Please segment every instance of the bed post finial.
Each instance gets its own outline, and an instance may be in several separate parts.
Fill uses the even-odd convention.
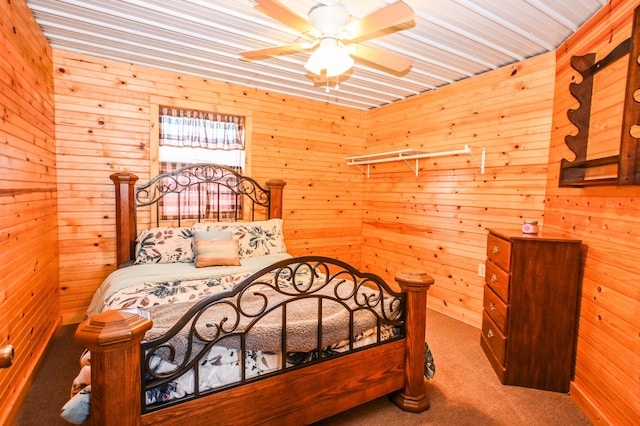
[[[115,185],[116,205],[116,227],[117,267],[133,259],[133,254],[136,237],[136,224],[135,211],[134,188],[135,183],[138,179],[137,175],[130,173],[116,173],[109,176]]]
[[[406,351],[405,384],[404,389],[393,394],[391,398],[395,404],[405,411],[416,412],[421,412],[429,408],[429,401],[425,391],[424,372],[426,321],[427,290],[434,283],[434,279],[427,273],[403,271],[397,274],[395,279],[403,292],[407,293],[406,311]]]
[[[92,385],[91,402],[90,425],[125,425],[136,426],[141,424],[141,400],[140,392],[141,386],[140,343],[146,331],[152,327],[152,321],[144,311],[107,310],[86,320],[78,326],[74,338],[91,351],[91,381]]]
[[[270,192],[269,218],[282,218],[282,210],[283,206],[282,202],[283,194],[283,189],[286,184],[285,180],[275,179],[270,180],[265,183]]]

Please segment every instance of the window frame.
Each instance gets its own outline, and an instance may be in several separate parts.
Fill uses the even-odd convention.
[[[220,106],[207,102],[180,99],[168,97],[156,96],[151,96],[149,106],[149,178],[159,175],[159,129],[160,109],[162,106],[180,109],[189,110],[205,111],[217,114],[240,116],[244,119],[245,132],[244,147],[244,159],[243,174],[247,176],[251,176],[251,151],[252,117],[250,111],[242,109],[224,106]],[[155,209],[151,209],[150,215],[151,223],[159,223],[157,220]],[[243,211],[243,216],[247,213]]]

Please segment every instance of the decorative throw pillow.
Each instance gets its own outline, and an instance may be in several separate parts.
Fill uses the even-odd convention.
[[[239,259],[238,242],[237,240],[213,240],[195,239],[195,264],[196,268],[210,266],[238,266],[241,264]]]
[[[164,263],[183,263],[192,262],[194,258],[192,243],[192,238],[193,234],[191,228],[182,228],[160,227],[158,228],[153,228],[140,232],[136,249],[136,255],[135,264]]]
[[[228,230],[194,230],[193,232],[195,240],[233,240],[233,235],[232,231]]]
[[[282,229],[282,219],[270,219],[265,221],[243,222],[222,222],[200,223],[193,226],[194,232],[202,231],[227,230],[232,232],[233,239],[239,241],[239,254],[240,258],[260,256],[278,253],[285,253],[286,251]]]

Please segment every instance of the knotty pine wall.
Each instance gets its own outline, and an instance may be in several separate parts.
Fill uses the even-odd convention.
[[[0,346],[11,345],[15,348],[14,362],[10,368],[0,370],[0,424],[10,424],[29,386],[31,376],[59,322],[58,266],[53,85],[51,50],[25,3],[20,1],[0,1],[0,131]]]
[[[584,266],[575,377],[570,390],[573,398],[596,424],[637,425],[640,421],[640,216],[639,208],[640,186],[624,187],[558,188],[559,164],[562,158],[573,159],[573,155],[564,142],[565,136],[576,131],[567,118],[567,110],[578,106],[568,91],[570,82],[579,75],[569,67],[570,56],[595,52],[599,60],[620,43],[631,35],[633,8],[638,6],[638,1],[613,1],[557,50],[557,74],[555,87],[552,134],[545,211],[545,226],[570,233],[584,242]],[[598,128],[606,134],[611,128],[614,132],[608,139],[619,148],[619,140],[625,73],[613,72],[618,65],[613,65],[598,74],[595,81],[607,81],[610,86],[594,96],[594,101],[612,105],[603,111],[599,104],[593,104],[592,133]],[[592,150],[596,151],[611,144],[601,139]],[[622,64],[629,60],[626,55]]]
[[[573,233],[585,242],[584,277],[576,373],[571,395],[597,424],[629,424],[638,418],[639,325],[637,188],[558,189],[558,161],[565,156],[567,61],[572,52],[603,51],[628,34],[633,1],[613,1],[609,10],[599,14],[557,52],[558,72],[555,77],[555,60],[547,54],[367,113],[64,52],[53,51],[54,70],[50,70],[52,54],[22,0],[0,3],[0,30],[3,60],[0,64],[0,120],[1,226],[0,337],[17,347],[16,367],[0,371],[0,424],[7,416],[30,376],[58,317],[56,255],[56,195],[59,199],[60,303],[65,323],[79,321],[93,289],[113,267],[113,191],[108,176],[115,171],[132,171],[148,179],[149,161],[150,108],[160,101],[178,105],[210,105],[214,108],[249,110],[253,128],[251,172],[262,181],[271,178],[285,178],[285,232],[288,246],[294,254],[314,253],[334,255],[390,277],[395,269],[414,267],[430,271],[437,279],[429,295],[431,307],[472,324],[479,324],[481,278],[476,276],[477,264],[484,260],[485,226],[520,225],[522,218],[535,218],[546,227]],[[458,149],[466,143],[487,148],[487,170],[483,176],[471,158],[463,156],[421,160],[418,178],[403,162],[376,166],[369,180],[357,168],[344,166],[343,157],[408,147],[430,150]],[[54,152],[52,77],[55,84],[57,156]]]
[[[60,244],[60,305],[64,323],[77,322],[83,318],[92,294],[107,274],[115,268],[114,188],[109,177],[114,172],[126,171],[138,174],[141,183],[148,180],[151,160],[149,134],[157,129],[150,110],[161,104],[246,115],[250,122],[250,174],[262,183],[271,178],[284,179],[287,183],[284,192],[284,232],[288,250],[295,255],[320,254],[338,257],[355,265],[359,265],[362,215],[362,176],[352,173],[344,163],[344,157],[362,152],[365,140],[365,112],[287,96],[234,86],[199,78],[55,50],[53,54],[54,65]]]
[[[362,266],[389,278],[392,270],[412,265],[430,271],[437,280],[429,295],[429,307],[474,325],[480,324],[482,278],[476,276],[478,262],[484,261],[486,246],[486,226],[519,226],[524,218],[538,219],[544,227],[569,234],[584,241],[584,272],[577,349],[575,379],[571,387],[572,397],[596,424],[633,425],[640,419],[640,278],[640,216],[637,209],[640,187],[558,188],[559,160],[573,157],[564,143],[565,136],[576,132],[567,119],[567,110],[578,106],[569,93],[569,84],[578,75],[569,68],[570,56],[596,52],[601,58],[631,34],[632,13],[637,1],[613,1],[556,51],[555,57],[544,55],[372,111],[368,116],[367,153],[406,148],[434,151],[463,148],[464,143],[487,148],[485,175],[481,175],[473,160],[461,156],[421,160],[418,178],[404,163],[378,165],[365,184],[365,194],[374,194],[364,201]],[[595,126],[601,133],[599,143],[589,152],[610,152],[619,133],[625,73],[615,64],[610,75],[597,80],[603,91],[594,97]]]
[[[403,162],[377,164],[372,170],[370,178],[365,180],[362,263],[371,271],[390,278],[392,271],[406,267],[428,270],[437,283],[429,291],[428,304],[430,308],[480,328],[484,278],[478,275],[478,265],[484,263],[488,227],[520,227],[524,219],[537,219],[543,225],[554,77],[554,54],[549,53],[374,110],[369,115],[366,151],[372,153],[409,148],[432,152],[463,149],[466,144],[472,147],[472,156],[467,154],[420,159],[418,176]],[[486,149],[485,173],[480,172],[481,150]]]

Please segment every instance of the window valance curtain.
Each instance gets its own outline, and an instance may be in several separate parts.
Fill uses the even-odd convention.
[[[244,121],[242,117],[218,114],[199,111],[183,110],[164,107],[160,107],[160,145],[183,147],[203,148],[215,150],[244,150]]]

